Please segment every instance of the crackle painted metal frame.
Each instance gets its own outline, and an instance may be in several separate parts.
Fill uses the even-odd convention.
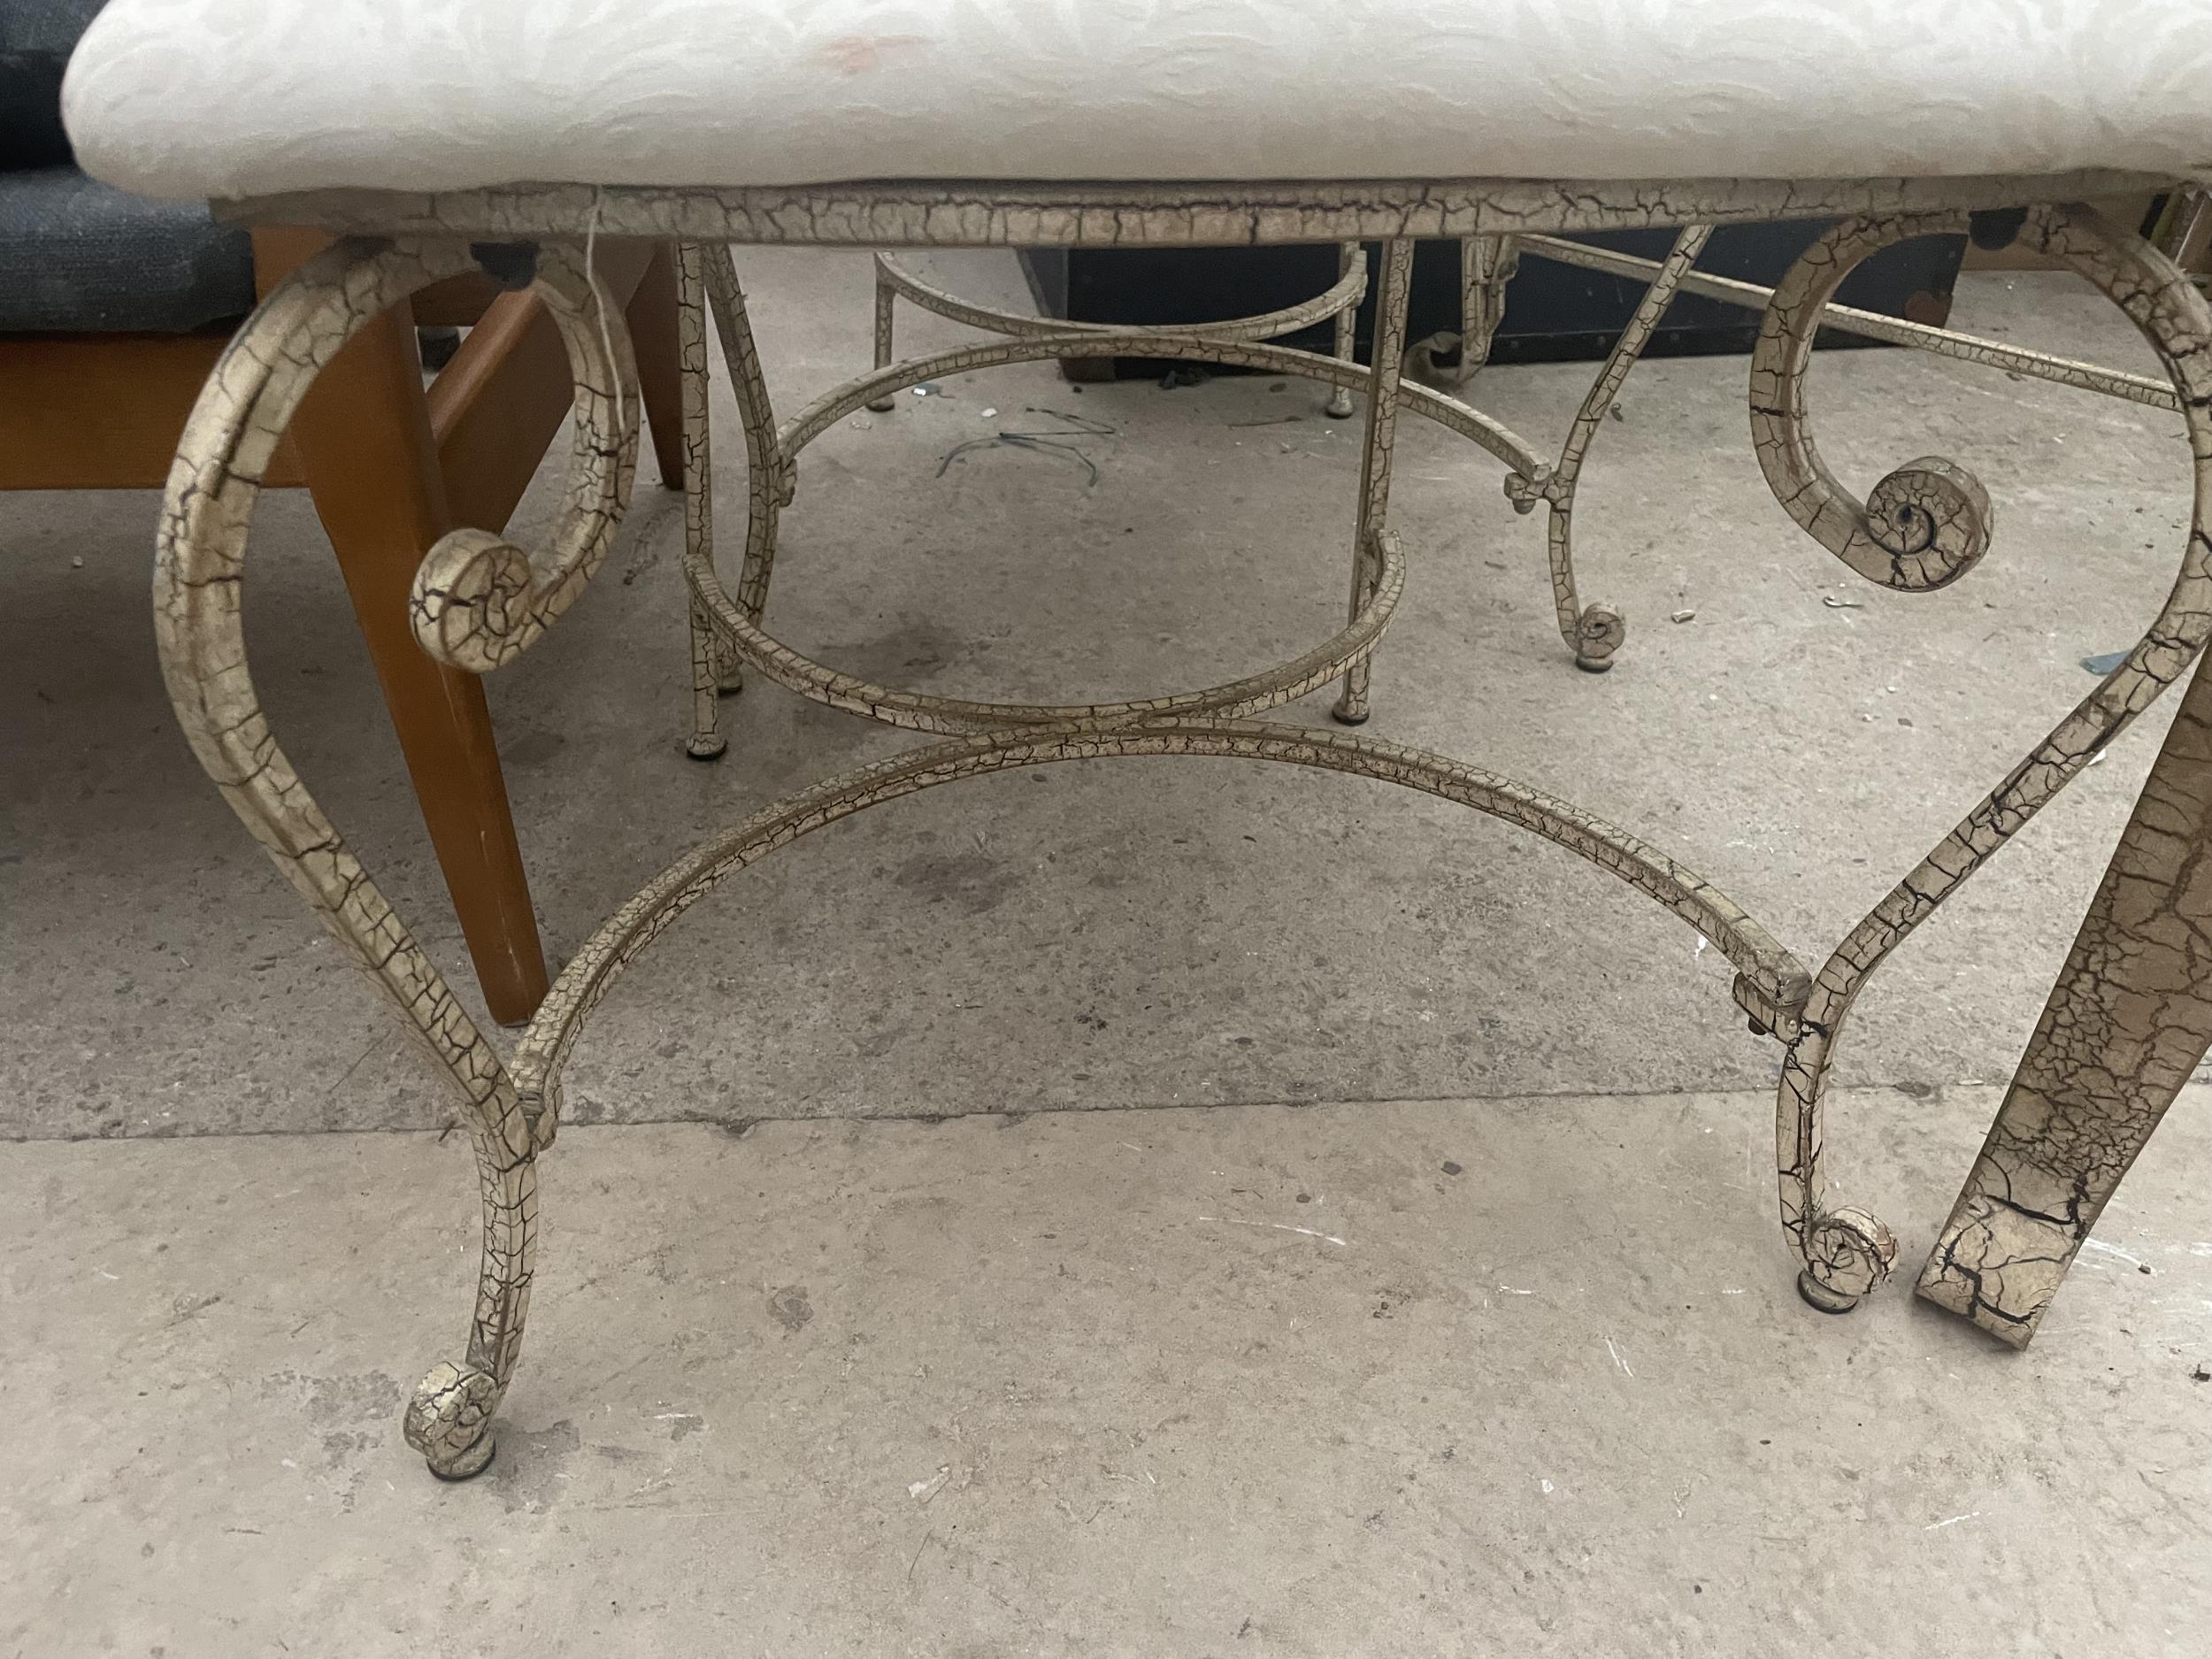
[[[2212,810],[2212,654],[2200,659],[2170,729],[1978,1157],[1920,1276],[1917,1293],[2016,1347],[2026,1347],[2107,1202],[2212,1043],[2212,992],[2204,966],[2205,939],[2212,935],[2212,861],[2205,857]]]
[[[1549,234],[1474,236],[1461,241],[1461,326],[1405,349],[1404,375],[1447,392],[1465,387],[1486,363],[1524,250],[1560,264],[1645,280],[1647,289],[1601,366],[1551,467],[1509,471],[1505,493],[1519,512],[1548,507],[1548,565],[1557,626],[1578,666],[1594,673],[1609,670],[1626,636],[1625,618],[1609,605],[1581,603],[1575,572],[1571,513],[1584,460],[1600,426],[1677,295],[1686,291],[1763,312],[1774,299],[1773,288],[1699,272],[1694,265],[1716,227],[1686,226],[1666,259],[1653,260]],[[1333,357],[1353,365],[1355,313],[1364,295],[1364,249],[1355,241],[1341,248],[1339,282],[1333,289],[1296,307],[1233,322],[1151,327],[1074,322],[983,307],[919,280],[886,254],[876,255],[873,372],[879,376],[894,365],[895,300],[902,296],[937,314],[994,333],[1035,340],[1073,333],[1118,339],[1131,355],[1141,355],[1164,340],[1264,341],[1333,316]],[[2155,379],[1830,302],[1822,311],[1821,326],[2170,411],[2178,407],[2173,388]],[[1325,409],[1334,419],[1353,414],[1352,382],[1337,379]],[[693,751],[703,757],[722,753],[709,727],[693,739]],[[867,403],[870,411],[888,412],[896,401],[888,391]],[[695,626],[711,628],[711,611],[694,610]],[[1435,357],[1457,349],[1461,361],[1447,370]]]
[[[491,1458],[493,1416],[512,1376],[530,1294],[537,1217],[536,1163],[557,1129],[562,1069],[591,1011],[630,959],[722,879],[810,829],[914,791],[1013,767],[1129,755],[1230,756],[1361,774],[1454,800],[1555,841],[1654,899],[1717,944],[1735,966],[1734,1000],[1784,1050],[1776,1118],[1780,1210],[1807,1299],[1830,1310],[1850,1307],[1888,1273],[1896,1246],[1878,1219],[1830,1198],[1823,1161],[1822,1098],[1853,1001],[1885,958],[2185,669],[2212,632],[2212,311],[2158,250],[2077,206],[2034,206],[2004,226],[2082,273],[2124,311],[2157,351],[2189,434],[2197,495],[2174,587],[2131,651],[1812,971],[1710,882],[1625,831],[1479,767],[1345,733],[1240,718],[1339,677],[1348,712],[1360,712],[1366,661],[1403,586],[1405,564],[1387,520],[1392,441],[1401,409],[1440,420],[1504,463],[1517,499],[1551,506],[1556,579],[1573,474],[1604,396],[1641,344],[1636,332],[1606,365],[1555,468],[1498,421],[1402,375],[1407,279],[1413,236],[1534,237],[1630,224],[1705,224],[1796,215],[1839,216],[1768,298],[1749,378],[1753,443],[1778,501],[1814,539],[1868,580],[1901,591],[1931,591],[1962,577],[1990,545],[1990,505],[1970,473],[1932,457],[1891,472],[1862,504],[1828,472],[1807,426],[1803,393],[1814,333],[1841,277],[1863,257],[1904,237],[1968,228],[1970,214],[2141,181],[2085,179],[1554,184],[1534,181],[1142,188],[854,186],[810,192],[522,188],[415,198],[342,194],[234,206],[233,217],[356,233],[297,269],[248,320],[213,372],[185,432],[162,513],[156,582],[157,640],[171,695],[196,755],[250,831],[450,1075],[462,1100],[483,1190],[484,1241],[474,1315],[463,1358],[434,1367],[407,1408],[403,1432],[439,1475],[468,1476]],[[566,966],[509,1059],[478,1029],[293,769],[257,701],[242,638],[242,574],[259,480],[294,409],[351,333],[388,304],[476,261],[472,241],[533,243],[536,278],[569,350],[577,391],[568,486],[548,550],[535,559],[498,537],[458,531],[426,555],[411,600],[416,636],[434,657],[481,672],[514,659],[574,603],[600,563],[629,492],[639,409],[621,313],[595,289],[582,251],[589,233],[680,240],[688,449],[686,570],[695,595],[698,703],[710,712],[726,647],[805,694],[891,723],[956,735],[780,800],[677,860],[590,937]],[[1067,332],[1008,339],[864,375],[777,427],[725,243],[743,241],[876,247],[1061,242],[1386,242],[1372,367],[1245,340],[1148,340],[1147,353],[1217,357],[1366,392],[1367,419],[1353,542],[1352,623],[1333,640],[1252,683],[1117,705],[1019,709],[930,700],[863,684],[799,658],[758,632],[778,511],[795,497],[795,458],[808,438],[883,391],[937,373],[1127,344]],[[714,572],[704,378],[710,310],[735,383],[750,472],[745,566],[733,596]],[[2045,1119],[2012,1110],[1985,1161],[2012,1171],[2032,1157]],[[1688,281],[1701,232],[1686,230],[1654,283]],[[2108,1106],[2093,1093],[2070,1109],[2085,1126]]]
[[[713,557],[710,505],[691,512],[684,569],[691,596],[695,692],[689,754],[708,760],[725,753],[714,693],[735,688],[743,663],[805,696],[895,726],[946,733],[1210,711],[1229,716],[1262,712],[1342,678],[1336,718],[1350,725],[1365,719],[1365,661],[1402,593],[1403,568],[1394,538],[1368,534],[1367,523],[1380,526],[1389,468],[1377,457],[1390,443],[1397,413],[1411,242],[1397,242],[1383,263],[1384,316],[1389,357],[1379,376],[1359,367],[1348,349],[1326,358],[1265,342],[1318,320],[1346,318],[1365,295],[1365,263],[1356,243],[1345,251],[1338,282],[1322,295],[1284,311],[1231,321],[1142,328],[1058,322],[982,308],[922,282],[886,256],[877,256],[877,368],[822,396],[794,419],[778,426],[726,244],[686,244],[680,255],[680,337],[685,378],[696,388],[685,407],[701,417],[686,439],[703,456],[707,328],[701,311],[710,309],[731,372],[753,480],[746,546],[734,596],[723,586]],[[1350,617],[1343,629],[1301,656],[1261,672],[1210,687],[1138,701],[1070,706],[979,703],[909,692],[844,675],[775,640],[762,626],[773,568],[780,515],[795,496],[797,457],[805,445],[858,408],[884,409],[897,391],[952,374],[1044,357],[1116,356],[1133,353],[1260,367],[1326,380],[1346,395],[1354,384],[1379,388],[1363,444],[1363,517],[1355,532]],[[933,311],[1002,335],[998,341],[892,364],[888,296],[902,294]],[[703,469],[694,493],[711,488]],[[1494,444],[1503,430],[1484,428]]]

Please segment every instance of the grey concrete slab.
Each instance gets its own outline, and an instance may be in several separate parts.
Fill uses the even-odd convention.
[[[947,1122],[626,1126],[567,1132],[544,1164],[545,1234],[532,1324],[493,1469],[474,1484],[435,1485],[396,1432],[406,1386],[459,1338],[470,1291],[474,1202],[465,1148],[426,1133],[20,1144],[0,1164],[3,1653],[30,1655],[2199,1655],[2212,1624],[2212,1466],[2205,1456],[2212,1248],[2200,1198],[2211,1092],[2196,1089],[2131,1179],[2030,1352],[2019,1355],[1891,1288],[1843,1319],[1800,1304],[1773,1219],[1764,1093],[979,1116]],[[1995,1102],[1992,1088],[1854,1092],[1837,1102],[1839,1174],[1893,1223],[1916,1261]]]
[[[974,783],[848,825],[770,860],[673,933],[618,992],[580,1053],[569,1098],[581,1120],[945,1112],[969,1109],[1763,1087],[1774,1050],[1742,1033],[1719,962],[1675,924],[1560,853],[1436,803],[1270,767],[1123,761]],[[2176,568],[2187,473],[2176,418],[1899,351],[1825,355],[1814,380],[1826,450],[1854,481],[1935,449],[1979,470],[2001,518],[1983,567],[1941,595],[1878,594],[1801,536],[1772,503],[1747,452],[1741,358],[1643,365],[1598,439],[1578,511],[1590,594],[1627,611],[1632,638],[1609,677],[1575,673],[1552,631],[1540,522],[1510,512],[1488,457],[1417,423],[1403,434],[1395,509],[1413,565],[1407,599],[1377,665],[1375,733],[1464,755],[1571,796],[1689,858],[1813,961],[2092,683],[2078,659],[2132,640]],[[11,495],[1,516],[0,1122],[12,1133],[68,1136],[438,1125],[448,1106],[202,780],[177,738],[151,663],[146,599],[152,496]],[[1321,420],[1311,388],[1262,379],[1074,388],[1034,365],[964,379],[830,433],[803,462],[770,623],[838,664],[969,695],[1110,695],[1202,683],[1301,649],[1339,620],[1357,427]],[[557,957],[679,848],[782,791],[908,741],[761,685],[728,706],[733,752],[718,768],[681,758],[686,680],[676,502],[646,485],[599,588],[540,649],[491,686],[540,908]],[[1932,1085],[2008,1073],[2157,738],[2156,711],[1874,980],[1841,1060],[1846,1079]],[[457,979],[467,971],[325,547],[303,497],[270,501],[250,584],[258,676],[301,769]],[[744,252],[779,400],[793,410],[864,357],[868,269],[854,256]],[[1960,322],[2138,367],[2148,353],[2101,301],[2062,276],[1965,280]],[[1583,365],[1489,371],[1480,399],[1524,433],[1554,442],[1587,381]],[[954,452],[1038,411],[1077,412],[1112,431],[1079,445],[1097,469],[1012,446]],[[1020,296],[1009,259],[941,257],[936,273],[988,298]],[[725,396],[718,479],[733,499],[743,478]],[[956,327],[902,313],[902,341],[949,342]]]

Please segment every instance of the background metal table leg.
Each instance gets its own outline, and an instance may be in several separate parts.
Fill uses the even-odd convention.
[[[687,557],[712,559],[713,536],[710,431],[709,422],[710,379],[703,251],[696,243],[684,243],[679,250],[678,334],[681,393],[681,426],[686,458],[684,472],[686,549]],[[718,696],[742,688],[737,664],[725,663],[723,651],[701,606],[695,599],[687,607],[692,675],[692,727],[685,750],[695,760],[713,761],[727,751],[727,739],[719,730]]]
[[[1402,237],[1384,244],[1369,385],[1369,405],[1363,454],[1360,505],[1355,541],[1350,614],[1356,618],[1366,607],[1380,574],[1371,548],[1386,526],[1393,452],[1405,340],[1414,242]],[[1342,694],[1332,714],[1341,723],[1357,726],[1367,719],[1371,659],[1363,656],[1345,673]]]
[[[1339,311],[1334,319],[1333,355],[1348,364],[1356,361],[1355,335],[1356,311],[1349,309]],[[1348,419],[1356,411],[1350,388],[1340,386],[1333,388],[1323,411],[1331,419]],[[1340,249],[1340,276],[1347,275],[1365,258],[1363,243],[1354,242],[1344,243]]]
[[[875,273],[873,307],[873,366],[879,370],[889,365],[894,360],[896,291],[888,277],[879,268]],[[896,406],[895,396],[887,395],[869,403],[866,408],[874,412],[891,412]]]

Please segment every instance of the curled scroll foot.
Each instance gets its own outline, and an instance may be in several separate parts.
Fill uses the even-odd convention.
[[[492,1461],[496,1445],[491,1420],[504,1389],[486,1371],[442,1362],[424,1377],[406,1410],[402,1431],[408,1444],[424,1455],[431,1472],[441,1479],[461,1481],[481,1472]]]
[[[1356,412],[1354,399],[1348,388],[1334,388],[1324,407],[1324,415],[1332,419],[1348,419]]]
[[[457,1483],[470,1479],[485,1471],[494,1460],[496,1448],[496,1436],[488,1430],[463,1458],[448,1467],[432,1462],[426,1465],[434,1477],[440,1480]]]
[[[1869,1212],[1847,1207],[1822,1216],[1804,1232],[1803,1248],[1806,1264],[1799,1278],[1798,1289],[1803,1300],[1820,1311],[1834,1314],[1847,1312],[1888,1277],[1897,1255],[1897,1242],[1886,1225]]]
[[[718,733],[697,733],[687,738],[686,745],[686,753],[689,758],[700,762],[710,762],[720,759],[727,750],[727,739]]]
[[[1796,1286],[1801,1300],[1816,1310],[1828,1315],[1842,1315],[1854,1310],[1862,1300],[1860,1296],[1841,1294],[1823,1285],[1808,1271],[1800,1272]]]
[[[1601,673],[1611,670],[1614,655],[1624,641],[1626,630],[1624,618],[1606,606],[1592,604],[1581,612],[1575,629],[1575,665],[1587,672]]]

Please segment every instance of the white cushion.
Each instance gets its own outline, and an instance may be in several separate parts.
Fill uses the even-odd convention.
[[[234,197],[336,186],[416,191],[527,182],[736,187],[874,179],[1190,180],[1460,178],[1862,178],[2120,169],[2174,177],[2212,173],[2212,0],[112,0],[81,42],[65,87],[65,121],[83,165],[104,180],[157,196]]]

